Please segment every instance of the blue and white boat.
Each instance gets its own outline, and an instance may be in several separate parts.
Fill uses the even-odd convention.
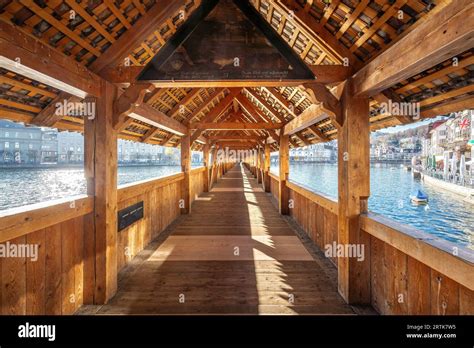
[[[416,194],[411,195],[410,198],[412,202],[412,203],[419,204],[424,204],[428,203],[428,197],[425,193],[420,190],[419,189],[416,193]]]

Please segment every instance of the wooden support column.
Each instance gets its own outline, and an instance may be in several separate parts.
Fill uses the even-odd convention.
[[[342,297],[350,304],[370,304],[370,236],[360,230],[359,223],[360,214],[367,212],[367,201],[370,194],[370,146],[369,101],[367,97],[355,97],[351,95],[352,81],[347,82],[342,98],[343,116],[343,125],[338,132],[338,176],[339,180],[338,189],[339,204],[338,217],[338,244],[343,246],[352,245],[363,247],[364,255],[363,259],[346,255],[338,258],[338,290]]]
[[[209,192],[210,185],[209,180],[209,175],[210,155],[210,147],[208,142],[207,141],[203,148],[203,158],[205,170],[205,174],[206,178],[204,181],[204,186],[203,191],[205,192]]]
[[[270,192],[270,187],[271,179],[269,174],[270,172],[270,153],[271,153],[270,149],[270,145],[266,141],[264,151],[264,188],[265,192]]]
[[[190,184],[191,162],[191,138],[189,130],[181,139],[181,163],[182,171],[184,174],[184,179],[182,183],[181,192],[181,196],[183,201],[180,202],[181,214],[191,214],[191,188]]]
[[[260,165],[260,147],[257,147],[256,152],[256,175],[257,183],[261,183],[262,182],[261,178]]]
[[[261,184],[263,180],[262,175],[262,150],[260,146],[258,146],[257,151],[257,183]]]
[[[96,114],[94,118],[85,118],[84,132],[85,136],[85,171],[88,194],[94,197],[94,213],[88,216],[85,221],[85,243],[84,250],[85,254],[84,269],[84,302],[90,304],[105,304],[115,295],[117,288],[117,144],[117,133],[113,126],[113,106],[118,93],[115,86],[105,81],[101,81],[100,86],[101,95],[96,101]],[[87,102],[93,102],[93,99],[86,99]]]
[[[288,180],[289,174],[289,135],[284,135],[283,130],[280,133],[279,162],[279,210],[280,214],[285,215],[289,215],[289,190],[286,184]]]
[[[217,157],[218,147],[216,144],[215,146],[212,153],[212,163],[211,167],[210,184],[210,188],[212,188],[212,187],[216,180],[217,182]]]

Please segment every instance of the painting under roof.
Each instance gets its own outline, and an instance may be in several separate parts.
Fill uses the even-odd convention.
[[[247,1],[237,0],[204,0],[201,5],[167,43],[147,66],[139,78],[140,81],[226,81],[273,80],[277,81],[286,80],[314,80],[314,75],[300,58]]]

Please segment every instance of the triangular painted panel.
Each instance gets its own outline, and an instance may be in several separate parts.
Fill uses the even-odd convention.
[[[313,80],[314,76],[312,72],[294,51],[262,17],[247,0],[203,0],[201,5],[188,19],[158,53],[139,76],[139,81],[245,81],[258,81]]]

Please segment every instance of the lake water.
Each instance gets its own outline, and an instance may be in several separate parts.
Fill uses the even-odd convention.
[[[49,168],[26,168],[22,169],[0,169],[0,210],[67,197],[86,193],[86,182],[84,176],[84,172],[82,168],[69,168],[65,169]],[[118,167],[118,186],[144,180],[178,173],[182,170],[180,166],[136,166],[132,167]]]
[[[398,166],[382,165],[371,165],[371,195],[369,199],[369,210],[393,219],[399,222],[413,226],[419,229],[447,240],[471,247],[474,240],[474,206],[462,201],[461,197],[423,183],[413,178],[411,173]],[[337,200],[338,188],[337,165],[325,164],[294,164],[290,164],[290,180],[300,183],[316,192],[320,192]],[[429,196],[429,202],[428,206],[418,205],[413,205],[408,197],[419,188]],[[278,166],[272,165],[271,171],[278,174]]]
[[[382,165],[371,167],[371,196],[369,200],[369,210],[386,216],[402,223],[408,224],[447,240],[472,247],[469,237],[474,241],[474,207],[462,201],[460,197],[424,184],[417,180],[413,179],[411,174],[398,166],[392,167]],[[0,169],[0,210],[86,193],[86,184],[84,178],[83,170],[78,168],[60,169],[38,169]],[[311,189],[337,199],[337,166],[329,164],[290,164],[290,179]],[[121,185],[180,172],[180,166],[147,166],[142,167],[118,167],[118,184]],[[429,206],[417,206],[410,203],[409,195],[419,187],[430,196]],[[272,166],[271,170],[276,173],[279,168]]]

